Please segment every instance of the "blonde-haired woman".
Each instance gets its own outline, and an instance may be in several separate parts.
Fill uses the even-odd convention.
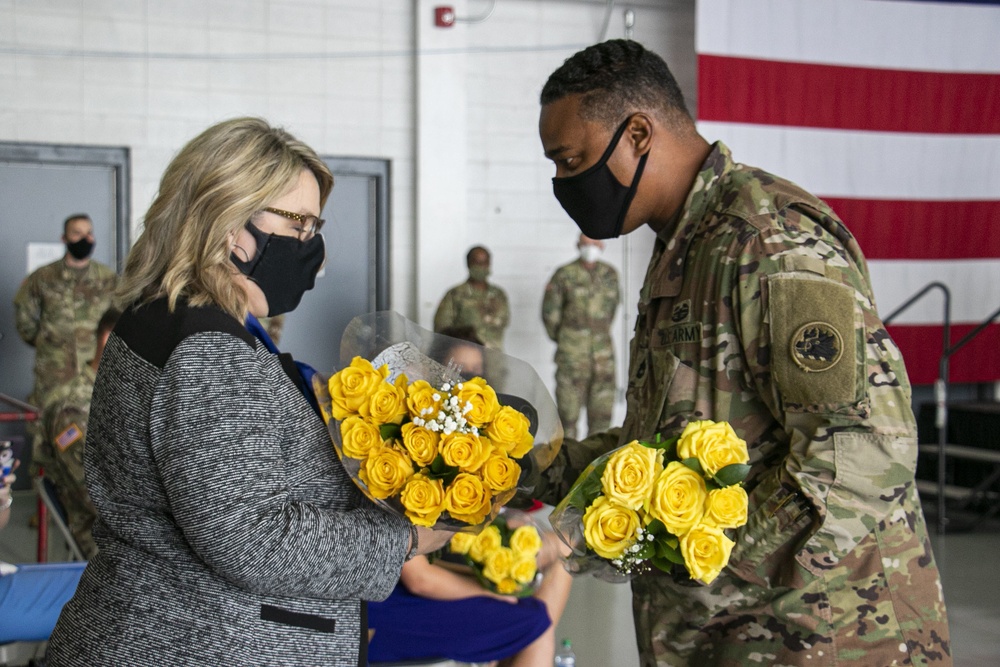
[[[328,169],[311,148],[259,119],[242,118],[214,125],[185,146],[169,165],[125,269],[122,300],[130,305],[107,343],[94,390],[85,459],[90,494],[100,515],[93,531],[100,553],[89,563],[75,596],[65,607],[50,642],[49,665],[189,664],[266,665],[366,664],[365,599],[382,599],[391,592],[406,558],[438,548],[449,536],[411,527],[404,519],[386,514],[365,500],[343,470],[294,363],[270,352],[242,326],[247,315],[266,316],[294,310],[325,259],[320,214],[334,181]]]

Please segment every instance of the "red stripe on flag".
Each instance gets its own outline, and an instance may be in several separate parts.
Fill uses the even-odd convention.
[[[789,126],[922,133],[1000,134],[1000,74],[909,71],[790,62],[698,54],[698,116],[699,120]]]
[[[963,201],[879,200],[824,197],[825,201],[830,205],[855,236],[868,259],[987,259],[1000,257],[1000,201]]]
[[[902,353],[911,384],[932,384],[938,377],[938,370],[942,349],[942,325],[889,325],[887,329]],[[995,323],[990,325],[975,338],[951,357],[949,375],[952,382],[975,383],[990,383],[996,381],[1000,367],[1000,324]],[[978,324],[953,324],[951,331],[951,344],[957,343]]]

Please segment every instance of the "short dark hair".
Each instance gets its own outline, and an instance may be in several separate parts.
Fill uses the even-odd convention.
[[[482,246],[477,245],[471,248],[468,252],[466,258],[467,266],[471,265],[473,256],[477,251],[481,251],[487,254],[487,260],[491,260],[491,254],[488,249]]]
[[[100,319],[96,328],[96,334],[99,336],[105,333],[110,333],[116,325],[122,313],[117,309],[112,307],[105,311],[105,312]]]
[[[580,112],[585,119],[598,121],[607,126],[618,125],[629,114],[641,111],[660,111],[663,120],[675,124],[682,119],[686,125],[692,121],[678,84],[664,60],[635,41],[617,39],[590,46],[567,59],[548,79],[541,92],[540,101],[543,106],[573,94],[582,94]]]
[[[92,222],[92,221],[89,215],[85,213],[77,213],[69,216],[64,220],[63,227],[63,232],[64,236],[68,228],[69,223],[75,220],[79,219],[83,219]]]

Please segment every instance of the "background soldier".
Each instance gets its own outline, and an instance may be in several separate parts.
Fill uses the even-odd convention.
[[[53,482],[67,516],[67,523],[85,558],[89,560],[98,551],[90,532],[96,517],[96,511],[91,501],[85,485],[83,459],[88,417],[92,393],[100,358],[107,340],[119,318],[121,312],[110,308],[101,318],[95,332],[96,347],[94,357],[75,378],[55,388],[50,392],[42,414],[42,423],[45,435],[45,448],[51,459],[45,470],[45,477]]]
[[[577,246],[581,254],[578,259],[557,269],[545,288],[542,310],[542,318],[549,338],[556,343],[556,398],[560,417],[566,437],[577,438],[576,429],[582,406],[586,406],[589,434],[596,433],[609,428],[615,399],[615,369],[613,345],[610,333],[611,323],[620,300],[618,274],[612,266],[597,260],[604,248],[604,243],[581,234]]]
[[[92,222],[87,214],[74,214],[65,219],[62,240],[68,249],[63,258],[36,270],[23,281],[14,299],[16,327],[21,338],[35,349],[34,386],[29,402],[37,406],[43,405],[50,389],[74,378],[95,355],[94,330],[101,316],[112,305],[118,277],[112,269],[91,259],[95,241]],[[33,439],[32,470],[45,463],[37,431]]]
[[[901,356],[877,315],[865,261],[855,239],[826,204],[787,180],[735,161],[723,143],[709,144],[699,135],[674,78],[661,58],[632,41],[612,40],[575,54],[550,76],[541,93],[540,137],[547,156],[555,162],[554,194],[582,231],[592,238],[611,238],[648,224],[657,234],[640,299],[630,359],[626,418],[622,427],[563,448],[546,477],[555,488],[541,489],[543,501],[559,497],[593,457],[634,439],[676,435],[690,420],[728,420],[749,446],[752,467],[745,484],[750,500],[748,523],[733,532],[735,542],[728,565],[710,585],[695,584],[681,571],[648,573],[631,580],[637,640],[642,665],[734,666],[752,664],[865,666],[951,664],[949,633],[941,587],[914,481],[917,447],[909,384]]]
[[[504,333],[509,323],[509,308],[507,296],[501,288],[486,281],[490,273],[491,259],[489,251],[485,247],[475,246],[467,253],[467,264],[469,271],[469,280],[450,289],[445,295],[437,309],[434,318],[434,331],[439,332],[448,327],[471,326],[486,346],[493,349],[502,350]]]

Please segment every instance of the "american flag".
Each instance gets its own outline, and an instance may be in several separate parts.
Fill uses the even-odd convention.
[[[698,125],[705,138],[725,141],[737,161],[757,166],[793,181],[827,201],[854,233],[867,257],[880,314],[885,317],[930,281],[944,282],[951,290],[952,345],[1000,307],[1000,2],[936,2],[881,0],[699,0],[697,5]],[[937,377],[942,344],[943,298],[932,292],[894,320],[888,330],[901,349],[913,384],[932,383]],[[1000,324],[995,323],[951,359],[952,382],[991,382],[1000,380]]]

